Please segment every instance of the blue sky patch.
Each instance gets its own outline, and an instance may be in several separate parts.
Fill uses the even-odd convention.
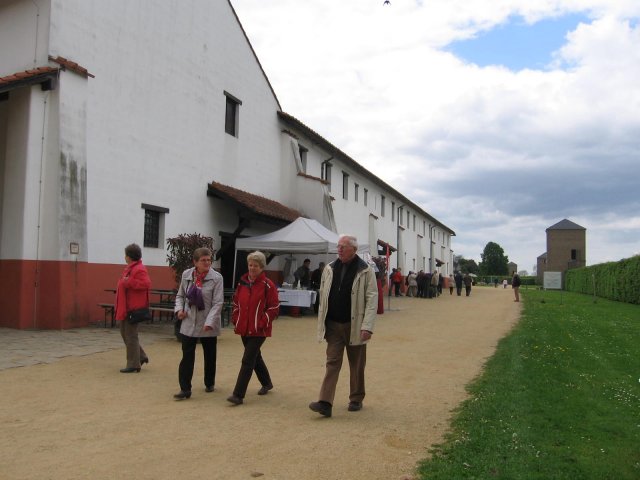
[[[446,49],[465,61],[476,64],[482,67],[492,65],[501,65],[515,71],[525,68],[543,70],[553,60],[552,53],[562,47],[566,42],[566,34],[575,29],[579,23],[590,23],[590,19],[585,14],[572,14],[561,17],[542,20],[529,26],[521,17],[513,17],[508,23],[500,25],[487,32],[483,32],[473,39],[453,43]]]

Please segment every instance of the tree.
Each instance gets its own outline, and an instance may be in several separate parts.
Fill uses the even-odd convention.
[[[206,247],[213,251],[213,238],[201,235],[197,233],[191,234],[181,234],[176,237],[167,239],[167,261],[169,265],[174,271],[176,286],[179,286],[183,272],[187,269],[193,266],[192,257],[194,250],[201,247]]]
[[[509,261],[507,256],[505,255],[502,247],[498,244],[494,242],[489,242],[485,247],[483,252],[481,255],[482,260],[480,264],[480,269],[481,275],[508,275],[508,265]]]
[[[463,273],[472,273],[477,275],[479,272],[479,268],[475,260],[471,259],[466,259],[460,255],[457,259],[457,270]]]

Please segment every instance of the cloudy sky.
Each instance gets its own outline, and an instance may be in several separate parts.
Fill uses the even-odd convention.
[[[545,229],[566,217],[587,229],[587,261],[588,265],[630,257],[640,252],[640,0],[392,0],[389,6],[381,0],[231,0],[285,112],[294,115],[456,232],[453,242],[454,253],[478,260],[487,242],[496,241],[521,270],[532,272],[537,257],[546,250]]]

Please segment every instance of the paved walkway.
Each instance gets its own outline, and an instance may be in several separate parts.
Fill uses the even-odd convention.
[[[185,480],[217,479],[244,480],[259,476],[269,480],[406,480],[413,479],[416,462],[428,456],[430,446],[443,440],[453,409],[468,396],[464,386],[476,377],[498,342],[517,320],[521,304],[514,303],[511,290],[475,287],[470,297],[444,295],[438,299],[392,298],[390,311],[378,317],[373,341],[367,349],[367,395],[364,409],[356,414],[347,410],[349,379],[343,366],[331,420],[310,411],[307,404],[315,399],[325,371],[325,345],[316,341],[317,321],[312,317],[280,317],[263,349],[276,388],[267,395],[258,397],[259,382],[253,377],[243,406],[233,407],[225,399],[233,390],[243,354],[242,341],[226,327],[217,343],[218,356],[215,392],[204,392],[201,354],[197,354],[192,398],[186,402],[174,402],[181,351],[169,322],[142,326],[141,340],[151,360],[138,375],[122,375],[117,371],[124,365],[125,349],[118,329],[92,327],[63,331],[19,331],[0,328],[0,479],[107,480],[122,478],[153,480],[178,476]],[[234,454],[240,444],[243,455]]]
[[[84,356],[125,347],[118,328],[87,327],[65,330],[20,330],[5,328],[0,328],[0,370],[39,364],[49,364],[69,356]],[[145,345],[154,343],[158,338],[167,338],[173,335],[173,325],[165,322],[160,324],[142,325],[140,329],[144,336]]]

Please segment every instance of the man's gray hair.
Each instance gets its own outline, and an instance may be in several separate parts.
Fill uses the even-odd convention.
[[[356,237],[352,235],[346,234],[341,234],[338,239],[338,243],[343,239],[347,240],[350,246],[354,247],[357,251],[358,247],[358,242]]]

